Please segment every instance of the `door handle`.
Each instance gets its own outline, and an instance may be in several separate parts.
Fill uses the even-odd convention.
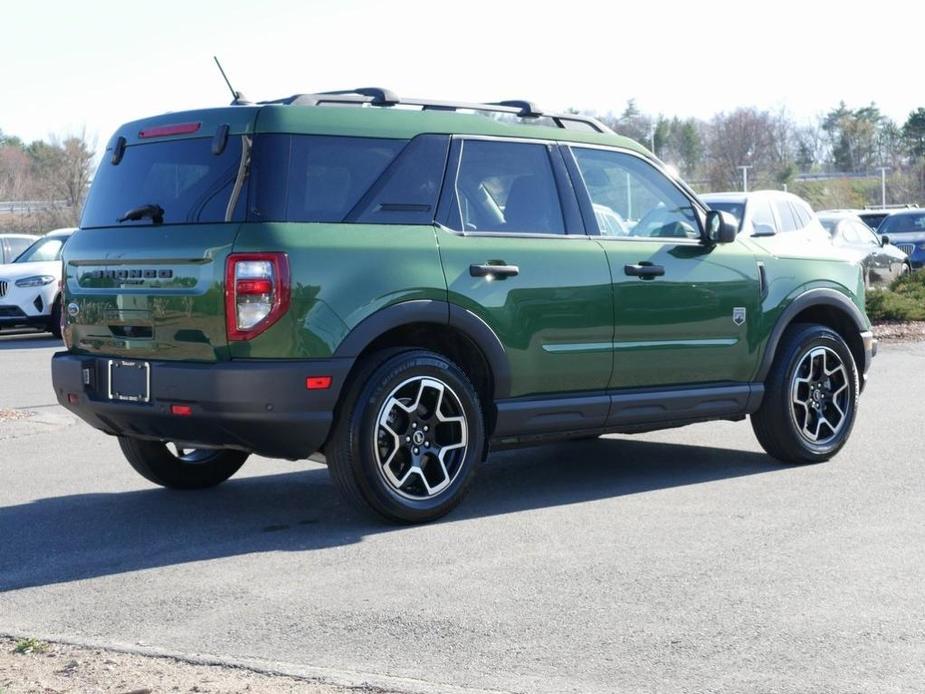
[[[489,277],[502,279],[519,275],[519,267],[515,265],[497,264],[471,264],[469,268],[470,275],[474,277]]]
[[[637,264],[626,264],[624,267],[625,274],[631,276],[637,276],[643,279],[652,279],[665,274],[665,270],[663,266],[659,265],[655,265],[647,261],[642,261]]]

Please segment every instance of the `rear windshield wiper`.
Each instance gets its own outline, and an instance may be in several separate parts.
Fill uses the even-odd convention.
[[[117,220],[120,224],[127,221],[138,221],[144,218],[150,218],[154,224],[162,224],[165,210],[157,204],[146,204],[131,209],[125,213],[122,217]]]

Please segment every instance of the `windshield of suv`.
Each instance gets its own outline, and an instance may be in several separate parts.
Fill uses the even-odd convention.
[[[925,232],[925,212],[921,213],[910,213],[896,214],[886,217],[877,229],[878,234],[892,234],[908,232]]]
[[[57,261],[61,259],[61,251],[64,245],[65,238],[59,237],[41,239],[35,242],[13,261],[15,263],[36,262]]]
[[[82,217],[81,227],[113,226],[130,210],[146,205],[159,205],[163,210],[163,224],[213,223],[226,221],[226,209],[230,201],[242,154],[242,136],[230,136],[223,151],[217,155],[212,153],[212,137],[153,142],[126,147],[122,160],[115,164],[106,156],[96,174]],[[243,221],[246,196],[246,190],[239,197],[230,221]],[[126,221],[124,226],[149,225],[153,223],[149,215]]]

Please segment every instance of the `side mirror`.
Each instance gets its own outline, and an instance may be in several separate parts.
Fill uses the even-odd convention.
[[[763,237],[770,236],[774,236],[776,232],[773,226],[768,224],[759,223],[753,225],[753,236]]]
[[[880,238],[880,242],[881,248],[890,244],[890,240],[889,236],[885,235],[881,235]]]
[[[707,240],[713,244],[732,243],[735,239],[737,234],[738,224],[734,216],[728,213],[716,210],[711,210],[707,212],[706,221],[706,230]]]

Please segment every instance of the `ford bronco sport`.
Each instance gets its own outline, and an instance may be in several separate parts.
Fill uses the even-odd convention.
[[[797,240],[737,237],[732,219],[709,209],[644,148],[583,115],[542,113],[528,102],[470,104],[401,99],[384,89],[362,89],[164,115],[126,124],[110,140],[84,210],[81,226],[65,250],[63,331],[67,350],[53,356],[53,384],[61,404],[118,441],[129,463],[153,484],[185,489],[212,487],[231,477],[251,454],[299,460],[322,451],[335,484],[346,497],[390,519],[409,523],[435,519],[459,503],[488,450],[617,432],[642,432],[709,420],[750,418],[759,442],[774,458],[798,464],[827,460],[845,444],[856,418],[858,399],[874,350],[859,267],[823,248]]]

